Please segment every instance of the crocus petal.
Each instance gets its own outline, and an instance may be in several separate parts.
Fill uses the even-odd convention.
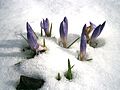
[[[106,21],[104,22],[103,22],[102,26],[101,24],[95,28],[95,29],[92,34],[91,39],[92,40],[96,39],[101,33],[105,25]]]
[[[46,20],[43,19],[43,21],[44,29],[45,33],[49,33],[49,21],[46,17]]]
[[[67,29],[66,33],[68,33],[68,21],[67,16],[66,18],[65,16],[63,21],[65,22],[66,26],[66,31]]]
[[[27,22],[26,24],[27,32],[33,33],[33,30],[29,23]]]
[[[67,46],[67,41],[68,29],[68,21],[66,17],[65,16],[63,20],[60,24],[60,26],[59,31],[61,40],[64,48],[68,47]]]
[[[60,37],[62,38],[66,37],[66,33],[67,34],[65,27],[66,28],[65,22],[62,21],[60,25]]]
[[[40,23],[41,28],[44,29],[44,26],[42,20]]]
[[[48,36],[50,35],[49,26],[49,21],[47,17],[46,19],[42,19],[44,20],[40,22],[40,25],[43,30],[44,28],[45,35]]]
[[[38,48],[39,46],[37,42],[37,38],[32,28],[28,22],[26,23],[27,31],[27,35],[28,43],[30,46],[32,50],[34,50]]]
[[[90,26],[91,24],[93,31],[97,26],[96,25],[91,22],[90,21]]]
[[[37,35],[36,37],[35,33],[29,23],[28,22],[26,23],[27,33],[31,33],[35,39],[37,39]]]
[[[83,27],[81,37],[81,39],[80,50],[81,52],[85,51],[86,53],[86,42],[87,44],[85,32],[86,28],[86,23]]]
[[[105,20],[101,26],[100,33],[101,33],[105,25],[106,21]]]
[[[28,43],[30,46],[32,50],[36,50],[39,46],[36,39],[34,37],[32,33],[28,32],[27,35]]]
[[[83,33],[81,37],[80,50],[80,59],[83,60],[85,58],[86,54],[86,44],[87,42],[86,37]]]
[[[86,49],[87,39],[85,34],[86,30],[86,23],[83,27],[81,35],[81,39],[80,48],[80,59],[83,60],[85,58],[86,54]]]
[[[60,33],[60,37],[63,38],[67,37],[68,31],[68,22],[66,16],[64,19],[60,24],[60,30],[59,28]]]
[[[100,34],[101,29],[101,25],[100,25],[96,27],[92,34],[91,39],[92,40],[96,39]]]
[[[86,33],[86,28],[87,30],[86,24],[83,26],[82,33],[81,35],[85,35]]]
[[[92,34],[91,39],[92,40],[96,39],[101,33],[105,25],[106,21],[101,25],[101,24],[95,28],[95,29]]]

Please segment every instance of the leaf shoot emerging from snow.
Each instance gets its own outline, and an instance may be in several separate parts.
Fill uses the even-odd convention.
[[[75,65],[71,66],[70,61],[68,58],[68,69],[66,73],[65,72],[65,77],[69,80],[71,80],[73,78],[72,69],[74,66]]]
[[[61,76],[59,72],[56,78],[59,82],[61,80]]]

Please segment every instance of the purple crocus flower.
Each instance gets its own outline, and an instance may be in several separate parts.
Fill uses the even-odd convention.
[[[84,60],[86,56],[86,47],[87,41],[85,33],[86,28],[86,24],[85,24],[82,31],[81,37],[80,50],[80,60]]]
[[[28,44],[30,45],[31,49],[35,51],[35,50],[39,48],[39,43],[38,45],[37,40],[36,35],[35,35],[33,30],[29,23],[27,22],[26,26],[27,24],[27,34]]]
[[[50,33],[49,28],[49,21],[47,17],[46,19],[42,19],[44,20],[40,22],[40,25],[42,29],[44,29],[45,34],[46,36],[50,36],[51,31]]]
[[[60,29],[59,27],[60,37],[63,44],[63,48],[64,46],[66,49],[67,45],[66,47],[67,40],[68,30],[68,22],[67,17],[64,17],[63,21],[60,23]]]
[[[27,40],[26,40],[28,43],[31,49],[36,52],[36,54],[39,52],[43,52],[47,50],[47,48],[46,47],[39,44],[38,45],[37,38],[37,37],[35,33],[29,23],[27,21],[26,25],[27,33]]]
[[[102,26],[101,24],[95,28],[91,36],[91,41],[94,41],[101,33],[105,25],[106,21],[104,22],[103,22]]]

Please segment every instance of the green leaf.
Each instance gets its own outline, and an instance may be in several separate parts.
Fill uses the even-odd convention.
[[[50,31],[50,36],[51,38],[52,28],[52,24],[51,22]]]
[[[73,75],[72,74],[72,70],[71,70],[74,66],[74,64],[71,68],[70,60],[68,58],[68,69],[65,75],[65,77],[69,80],[71,80]]]
[[[75,39],[71,44],[66,47],[69,48],[76,42],[76,41],[80,39],[80,37],[79,37]]]
[[[27,43],[28,43],[27,37],[26,39],[23,34],[20,33],[20,36],[24,38]]]
[[[41,32],[40,36],[42,37],[43,36],[43,32],[41,27]]]
[[[56,78],[58,81],[61,80],[61,77],[59,72]]]
[[[44,38],[43,41],[43,47],[46,47],[45,40]]]

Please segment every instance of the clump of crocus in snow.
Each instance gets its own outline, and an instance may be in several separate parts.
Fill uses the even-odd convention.
[[[63,21],[60,23],[60,26],[59,30],[60,34],[60,38],[64,48],[67,48],[67,41],[68,29],[68,22],[67,17],[64,17]]]
[[[87,29],[85,29],[85,33],[87,41],[87,42],[90,46],[95,47],[97,46],[97,43],[95,42],[97,38],[101,33],[105,25],[106,21],[104,22],[103,22],[102,26],[101,24],[97,26],[91,22],[90,21],[90,26],[86,27],[88,26],[84,27]],[[93,31],[92,35],[90,37],[90,33]]]
[[[97,26],[94,25],[95,27],[90,39],[88,43],[89,43],[90,46],[95,47],[97,46],[97,43],[95,42],[97,38],[101,33],[105,25],[106,21],[104,21],[103,24],[101,24]]]
[[[86,31],[85,32],[86,28],[86,23],[83,28],[81,36],[80,49],[80,54],[78,59],[80,59],[82,61],[86,59],[86,47],[87,41],[85,33]]]
[[[44,20],[40,22],[41,30],[41,37],[42,35],[42,28],[44,30],[45,34],[45,36],[50,37],[51,37],[52,28],[52,24],[51,22],[51,27],[48,19],[47,17],[46,19],[42,19]]]
[[[32,51],[34,51],[37,55],[39,52],[43,52],[46,51],[46,47],[45,47],[40,44],[38,44],[37,39],[37,37],[35,33],[29,23],[27,21],[26,25],[27,29],[27,41]]]

